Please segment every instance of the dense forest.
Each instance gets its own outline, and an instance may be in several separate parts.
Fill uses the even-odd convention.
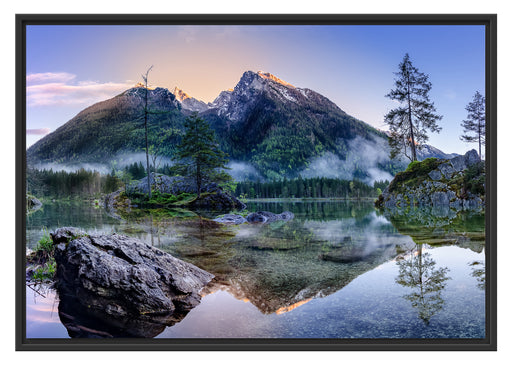
[[[353,198],[376,197],[380,195],[382,191],[389,183],[388,181],[379,181],[370,186],[358,180],[353,181],[328,178],[311,178],[305,179],[299,178],[290,180],[286,179],[267,182],[239,182],[236,188],[235,195],[251,199],[272,198]]]
[[[68,197],[75,198],[88,198],[112,192],[121,188],[130,181],[142,179],[146,174],[142,162],[134,163],[116,171],[114,170],[109,174],[103,175],[96,171],[89,171],[81,168],[75,172],[29,169],[27,171],[27,192],[37,197],[62,198]],[[379,181],[370,186],[358,180],[353,181],[328,178],[310,178],[304,179],[300,177],[296,179],[288,179],[259,182],[244,181],[236,183],[235,195],[241,197],[252,199],[263,198],[352,198],[377,197],[388,184],[388,181]],[[172,167],[165,165],[156,172],[165,173],[172,172]]]
[[[27,185],[27,192],[37,197],[43,197],[59,199],[62,198],[88,198],[97,197],[102,194],[110,193],[120,188],[122,182],[119,177],[113,174],[101,175],[99,172],[80,169],[75,172],[29,169],[28,168],[26,177]]]

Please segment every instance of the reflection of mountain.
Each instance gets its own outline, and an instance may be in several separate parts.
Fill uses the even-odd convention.
[[[448,245],[455,244],[460,247],[464,248],[468,248],[476,252],[482,252],[485,246],[485,215],[483,211],[477,210],[454,210],[447,207],[409,207],[402,209],[391,209],[384,212],[385,216],[401,234],[408,235],[417,243],[426,243],[431,246]]]
[[[214,274],[216,277],[204,293],[226,290],[239,299],[249,300],[263,313],[283,313],[306,303],[314,298],[326,296],[341,289],[358,276],[417,247],[411,238],[434,244],[433,237],[440,243],[456,243],[464,247],[471,247],[479,253],[483,246],[483,222],[478,214],[415,210],[386,216],[378,215],[370,203],[296,203],[262,204],[257,208],[276,212],[286,210],[293,211],[297,218],[288,222],[278,222],[266,225],[223,226],[203,219],[166,217],[155,213],[151,221],[145,218],[126,223],[132,232],[168,252]]]
[[[228,290],[237,296],[247,298],[263,313],[283,313],[303,304],[314,298],[327,296],[341,289],[358,276],[395,257],[400,253],[413,247],[411,240],[394,233],[391,225],[373,213],[362,217],[323,221],[300,221],[296,220],[276,229],[269,227],[245,227],[241,229],[241,237],[237,235],[232,241],[237,242],[235,255],[230,261],[231,266],[235,268],[235,275],[231,275],[226,278],[230,285]],[[339,260],[344,254],[344,249],[365,251],[365,255],[357,259]],[[268,249],[269,237],[274,245],[275,249]],[[261,247],[250,244],[253,240],[259,240]],[[292,234],[296,235],[294,240]]]
[[[139,216],[133,214],[123,216],[127,221],[127,228],[134,234],[170,253],[214,274],[217,278],[207,287],[208,291],[226,290],[239,299],[249,300],[263,313],[284,313],[316,297],[322,297],[338,291],[358,276],[395,257],[402,252],[410,250],[414,245],[410,238],[397,234],[394,228],[385,218],[377,216],[371,202],[350,204],[346,202],[328,203],[323,202],[283,206],[270,205],[263,207],[271,211],[290,208],[297,215],[294,220],[286,222],[281,221],[263,225],[224,226],[208,220],[195,218],[180,219],[156,211]],[[357,258],[353,252],[358,252]]]

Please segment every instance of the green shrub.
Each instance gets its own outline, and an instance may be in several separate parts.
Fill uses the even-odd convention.
[[[410,163],[405,171],[397,173],[395,177],[389,186],[389,191],[392,192],[399,189],[403,186],[416,186],[420,184],[424,180],[425,180],[430,172],[438,167],[444,160],[437,159],[432,157],[433,158],[428,158],[422,161],[413,161]]]
[[[45,229],[43,231],[43,235],[39,240],[36,246],[35,251],[36,255],[39,259],[41,261],[45,261],[49,259],[49,258],[53,258],[54,251],[54,247],[53,242],[50,236],[48,231]]]
[[[33,279],[37,281],[42,281],[51,280],[54,278],[56,271],[56,262],[54,258],[52,257],[46,262],[45,262],[43,266],[37,268],[34,272],[32,276]]]

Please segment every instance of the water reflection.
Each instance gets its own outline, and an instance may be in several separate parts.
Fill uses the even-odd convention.
[[[442,297],[442,292],[446,286],[446,281],[450,279],[447,275],[448,271],[448,267],[436,267],[436,262],[432,259],[431,254],[423,252],[423,245],[419,244],[416,248],[416,251],[407,258],[397,262],[399,269],[399,274],[395,280],[399,284],[405,287],[411,288],[411,292],[403,297],[411,303],[412,307],[418,311],[419,318],[423,320],[426,325],[428,325],[432,316],[441,311],[445,303]]]
[[[471,269],[471,276],[477,279],[477,287],[482,290],[485,290],[485,285],[486,281],[485,276],[485,265],[483,261],[473,261],[468,264]]]
[[[449,279],[446,267],[438,267],[428,252],[423,252],[423,243],[430,246],[455,245],[481,253],[485,246],[485,221],[481,212],[456,212],[449,210],[435,211],[423,209],[409,209],[380,213],[375,211],[371,202],[315,202],[301,203],[281,202],[277,203],[248,203],[251,211],[265,210],[277,213],[288,210],[296,215],[292,221],[253,225],[225,226],[184,210],[163,210],[122,212],[116,220],[104,211],[82,206],[77,207],[47,206],[27,218],[27,233],[28,245],[34,245],[40,235],[41,227],[47,227],[51,230],[64,225],[76,226],[88,231],[108,233],[115,232],[136,237],[173,255],[214,274],[216,278],[202,291],[205,296],[222,291],[228,292],[235,298],[251,303],[263,315],[278,314],[281,318],[304,308],[319,306],[317,300],[339,292],[355,279],[389,261],[397,259],[398,274],[395,278],[395,286],[411,290],[405,296],[424,323],[429,323],[433,315],[440,313],[445,305],[443,291]],[[80,323],[82,312],[64,299],[61,312],[67,315],[61,317],[73,336],[92,335],[97,331],[115,336],[127,336],[126,332],[94,327],[91,323]],[[146,337],[156,336],[164,327],[175,323],[141,326],[137,323],[127,321],[118,325],[136,328],[130,333]],[[483,262],[470,264],[479,286],[485,282]],[[77,325],[88,330],[76,331]],[[319,332],[322,325],[317,323]]]
[[[483,252],[485,245],[485,215],[483,211],[479,210],[457,210],[446,207],[407,207],[402,209],[398,208],[390,210],[386,210],[382,213],[393,225],[400,233],[411,237],[418,244],[425,243],[431,246],[456,245],[463,248],[468,248],[476,252]]]

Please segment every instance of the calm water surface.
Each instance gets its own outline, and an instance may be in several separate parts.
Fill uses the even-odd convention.
[[[152,245],[215,274],[216,278],[204,289],[201,303],[176,324],[156,331],[157,338],[231,337],[292,338],[485,338],[485,249],[484,214],[477,212],[455,212],[450,210],[417,209],[380,213],[373,209],[372,202],[317,202],[281,203],[249,203],[249,211],[265,210],[277,213],[287,210],[295,212],[295,220],[264,225],[212,226],[185,211],[132,213],[116,218],[110,216],[102,209],[83,204],[48,204],[27,217],[27,246],[33,248],[45,229],[51,230],[64,226],[79,227],[89,232],[115,232],[137,237]],[[27,338],[65,338],[70,336],[59,318],[59,299],[54,290],[27,287]]]

